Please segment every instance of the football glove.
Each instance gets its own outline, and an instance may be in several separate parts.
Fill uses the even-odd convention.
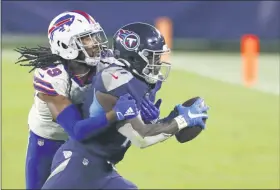
[[[156,123],[158,119],[160,114],[160,110],[159,108],[161,104],[162,100],[160,98],[154,105],[153,102],[147,97],[145,97],[141,103],[141,107],[140,111],[142,119],[144,122],[145,123]]]
[[[150,91],[149,96],[150,101],[153,103],[155,102],[155,99],[157,91],[159,91],[161,87],[162,83],[162,81],[158,81],[155,85],[155,87]]]
[[[130,94],[126,94],[122,96],[121,96],[116,103],[116,104],[113,109],[115,111],[117,118],[118,121],[124,120],[131,119],[137,116],[139,112],[137,108],[136,102],[132,97]]]
[[[198,98],[193,104],[187,107],[184,106],[180,104],[176,106],[176,108],[180,116],[181,115],[183,117],[187,124],[187,127],[198,126],[199,126],[204,129],[205,128],[205,124],[204,120],[208,119],[207,111],[209,110],[209,107],[204,104],[204,100],[202,98]]]

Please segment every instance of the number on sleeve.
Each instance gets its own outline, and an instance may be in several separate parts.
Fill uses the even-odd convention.
[[[63,72],[58,68],[54,68],[52,69],[48,69],[47,74],[51,76],[52,77],[54,77],[59,75]]]

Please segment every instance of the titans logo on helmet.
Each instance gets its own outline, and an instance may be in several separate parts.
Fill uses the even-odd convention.
[[[50,29],[48,33],[49,33],[51,41],[52,39],[53,41],[53,36],[55,31],[57,31],[57,30],[62,32],[66,30],[65,29],[68,25],[68,27],[71,26],[74,21],[75,17],[76,16],[68,14],[58,19]]]
[[[125,30],[121,30],[123,29],[119,30],[118,35],[118,36],[120,39],[121,44],[125,47],[124,48],[130,51],[134,51],[135,50],[139,47],[140,43],[140,39],[138,35],[135,33],[131,31]]]

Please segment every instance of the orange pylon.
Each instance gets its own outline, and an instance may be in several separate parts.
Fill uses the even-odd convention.
[[[255,35],[249,35],[251,34],[242,36],[241,41],[241,46],[242,66],[243,81],[245,86],[249,87],[253,86],[256,82],[257,81],[258,69],[258,61],[260,45],[259,44],[259,40],[257,36]]]
[[[173,29],[173,25],[171,19],[167,17],[161,17],[157,19],[156,20],[156,27],[161,33],[165,39],[167,45],[171,50],[172,46]],[[169,54],[167,54],[161,57],[162,61],[166,61],[169,62]]]

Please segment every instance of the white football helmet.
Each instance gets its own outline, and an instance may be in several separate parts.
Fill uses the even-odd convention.
[[[58,55],[67,60],[73,60],[87,64],[93,66],[97,65],[100,60],[101,56],[102,46],[107,45],[108,41],[105,33],[100,24],[93,19],[90,15],[82,11],[68,11],[60,14],[53,19],[50,24],[48,30],[48,36],[51,49],[52,53]]]

